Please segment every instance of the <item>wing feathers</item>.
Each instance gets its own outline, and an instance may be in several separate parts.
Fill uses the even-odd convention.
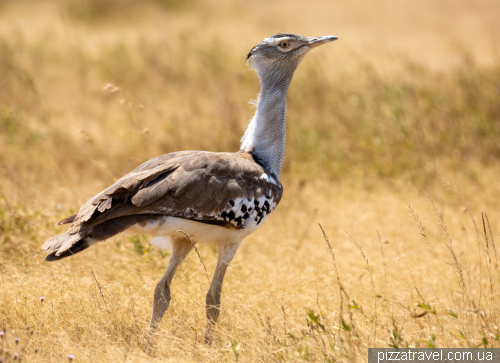
[[[230,199],[235,199],[241,195],[242,190],[238,183],[235,179],[231,179],[227,182],[226,193],[227,197]]]
[[[113,198],[110,197],[100,203],[97,209],[98,211],[102,213],[103,212],[107,209],[111,208]]]
[[[255,188],[255,199],[259,199],[262,198],[263,192],[262,194],[262,189],[259,185],[259,187]]]
[[[155,201],[159,198],[166,194],[169,190],[169,186],[168,177],[170,174],[162,175],[151,181],[144,187],[137,191],[131,200],[135,206],[140,207],[147,205]]]
[[[73,222],[75,219],[77,215],[78,214],[74,214],[74,215],[64,218],[64,219],[57,223],[57,225],[61,225],[70,223],[74,223]]]
[[[222,212],[233,207],[236,199],[240,198],[252,201],[260,198],[264,195],[271,196],[277,205],[281,199],[282,187],[263,179],[262,174],[272,175],[256,162],[250,153],[215,153],[190,151],[164,155],[146,162],[83,205],[77,214],[63,220],[59,223],[73,223],[65,234],[52,238],[43,245],[43,249],[51,253],[57,252],[52,258],[64,255],[83,239],[90,235],[97,233],[95,229],[101,225],[113,231],[128,227],[133,219],[127,217],[145,215],[170,215],[202,221],[212,221],[216,223]],[[78,251],[91,246],[86,242],[78,246]],[[116,226],[111,220],[126,218]],[[100,232],[103,239],[110,237],[105,232]]]

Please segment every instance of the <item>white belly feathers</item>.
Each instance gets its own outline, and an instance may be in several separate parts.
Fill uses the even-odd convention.
[[[220,245],[237,243],[257,229],[258,225],[254,223],[243,229],[229,229],[224,227],[171,216],[163,216],[150,221],[146,223],[136,224],[125,232],[131,234],[137,233],[151,235],[153,238],[150,243],[158,248],[167,249],[171,247],[171,240],[174,238],[181,238],[185,236],[180,231],[187,234],[193,243],[210,244]]]

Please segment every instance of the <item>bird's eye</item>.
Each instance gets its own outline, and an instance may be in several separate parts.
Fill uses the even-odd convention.
[[[280,44],[281,47],[283,48],[287,48],[289,46],[289,42],[287,41],[282,41]]]

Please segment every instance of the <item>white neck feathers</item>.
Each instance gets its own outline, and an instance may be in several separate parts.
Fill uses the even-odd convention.
[[[250,122],[246,131],[242,139],[241,150],[252,153],[276,178],[279,178],[285,153],[286,133],[286,95],[293,73],[287,71],[285,75],[270,77],[267,75],[259,74],[261,81],[261,90],[258,101],[256,113]]]

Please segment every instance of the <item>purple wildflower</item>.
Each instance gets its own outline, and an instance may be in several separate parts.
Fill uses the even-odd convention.
[[[69,361],[71,361],[75,358],[74,354],[69,354],[68,357]]]
[[[40,299],[41,302],[44,302],[45,298],[44,296],[41,296]]]

